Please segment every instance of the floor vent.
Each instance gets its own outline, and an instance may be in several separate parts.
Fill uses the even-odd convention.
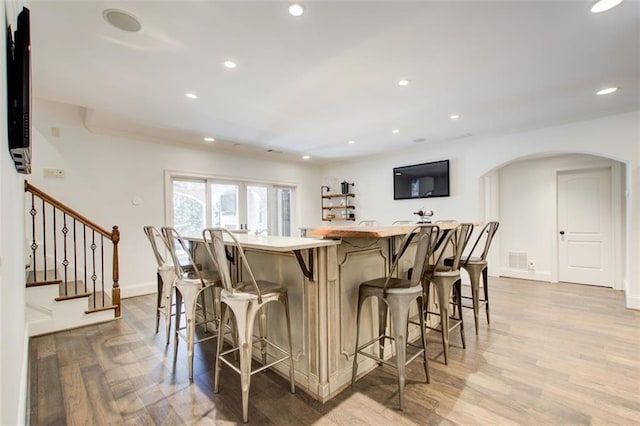
[[[527,253],[521,252],[509,252],[508,257],[508,264],[509,268],[513,269],[517,269],[526,270],[527,268],[527,257],[528,259]]]

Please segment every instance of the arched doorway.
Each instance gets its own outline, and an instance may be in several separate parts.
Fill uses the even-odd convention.
[[[515,159],[497,167],[481,177],[481,203],[485,218],[498,219],[501,223],[498,240],[490,261],[501,266],[493,271],[496,275],[551,282],[563,280],[593,285],[597,282],[581,279],[566,279],[567,275],[561,273],[567,265],[566,249],[567,245],[566,235],[560,235],[559,209],[566,208],[562,206],[562,187],[559,183],[562,177],[591,170],[605,170],[610,177],[610,198],[607,202],[610,208],[609,229],[609,248],[603,251],[596,247],[593,251],[602,255],[612,276],[603,284],[620,290],[624,288],[625,272],[625,238],[624,231],[626,216],[624,203],[625,183],[625,164],[618,161],[594,155],[573,153],[549,153]],[[586,265],[590,253],[588,249],[596,245],[583,245],[580,250],[572,252],[573,260],[580,260],[577,265],[586,269],[593,266]],[[580,212],[587,222],[601,212]],[[584,185],[582,189],[590,189]]]

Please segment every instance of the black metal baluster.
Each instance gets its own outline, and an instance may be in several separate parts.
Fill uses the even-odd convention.
[[[53,227],[54,249],[54,279],[58,279],[57,257],[57,242],[56,213],[56,209],[54,205],[53,210]]]
[[[67,256],[67,235],[69,230],[66,223],[66,214],[67,213],[63,212],[63,225],[62,232],[64,236],[63,244],[64,258],[62,264],[64,268],[64,295],[67,296],[68,294],[68,290],[67,286],[68,280],[68,268],[69,262]]]
[[[102,283],[101,282],[102,290],[102,295],[103,293],[102,300],[102,304],[103,308],[105,306],[105,302],[104,277],[104,237],[105,236],[101,235],[101,273],[102,279],[101,277]]]
[[[73,226],[73,239],[74,261],[74,279],[75,283],[74,284],[75,292],[76,296],[78,293],[78,289],[77,268],[77,252],[76,231],[76,220],[74,217]]]
[[[44,279],[46,282],[47,278],[47,255],[46,232],[46,213],[45,202],[46,201],[42,200],[42,222],[43,230],[42,228],[43,250],[44,254],[43,258],[44,272]]]
[[[36,251],[38,247],[36,240],[36,220],[35,215],[36,217],[37,212],[35,208],[35,196],[33,193],[31,197],[32,205],[30,212],[32,216],[32,243],[31,247],[32,251],[32,266],[34,281],[37,281],[36,276]]]
[[[86,225],[83,224],[83,246],[84,268],[83,266],[84,272],[84,291],[86,294],[87,290],[87,255],[86,248],[87,250],[86,239]]]
[[[92,230],[92,243],[90,247],[92,251],[92,273],[91,278],[93,285],[93,307],[95,310],[96,304],[96,281],[97,277],[96,273],[95,252],[96,248],[95,239],[95,230]]]

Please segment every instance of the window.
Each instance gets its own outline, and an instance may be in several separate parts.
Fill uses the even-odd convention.
[[[200,236],[203,228],[210,226],[232,229],[247,229],[251,232],[265,233],[269,235],[292,236],[294,224],[292,220],[294,214],[293,195],[296,187],[262,182],[233,181],[168,173],[167,176],[170,182],[171,193],[167,194],[169,222],[184,236]]]

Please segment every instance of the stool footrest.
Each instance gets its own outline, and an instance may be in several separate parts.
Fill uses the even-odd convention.
[[[278,345],[265,338],[264,339],[256,338],[256,340],[252,341],[252,345],[263,342],[274,348],[279,351],[286,355],[286,356],[277,359],[272,362],[262,366],[250,372],[250,375],[252,375],[267,369],[275,365],[288,359],[292,359],[292,355],[288,353],[288,351],[282,348]],[[219,359],[237,373],[241,374],[240,369],[230,361],[223,357],[234,352],[239,352],[240,348],[235,346],[234,348],[221,352]]]

